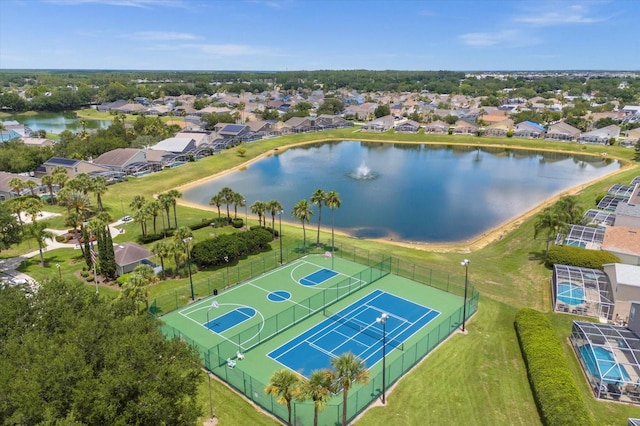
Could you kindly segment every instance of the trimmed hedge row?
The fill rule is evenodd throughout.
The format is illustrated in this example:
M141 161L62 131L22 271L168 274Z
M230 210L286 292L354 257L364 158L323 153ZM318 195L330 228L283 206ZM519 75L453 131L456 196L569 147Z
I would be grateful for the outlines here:
M547 266L552 267L554 264L565 265L603 270L603 264L612 263L620 263L620 258L609 252L597 250L590 250L578 247L559 245L553 245L549 250L546 261Z
M561 342L551 325L550 321L541 313L533 309L525 308L516 313L515 326L520 346L527 369L529 381L534 395L543 424L556 426L579 425L594 425L593 420L588 413L580 391L569 368Z
M271 233L263 229L257 229L244 232L229 234L223 234L207 240L194 244L191 254L191 258L195 264L202 268L233 263L236 259L265 250L269 248L269 244L273 239Z

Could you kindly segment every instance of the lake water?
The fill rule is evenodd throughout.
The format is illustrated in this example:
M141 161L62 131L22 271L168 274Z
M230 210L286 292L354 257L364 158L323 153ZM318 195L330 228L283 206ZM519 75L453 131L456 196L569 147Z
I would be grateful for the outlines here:
M184 191L183 199L209 207L209 199L226 186L243 195L249 207L254 201L277 199L285 208L283 219L295 221L291 214L294 204L302 198L308 199L316 189L339 191L343 206L335 210L335 227L355 237L378 238L422 242L442 242L468 240L514 218L562 191L601 177L618 169L620 165L617 161L598 157L576 156L554 153L537 153L528 151L452 146L417 145L345 141L322 143L289 149L253 163L244 170L234 172ZM330 228L331 210L322 208L322 225ZM312 218L307 237L312 238L317 219L317 206L316 213ZM245 214L240 207L237 214Z
M59 134L66 129L74 133L82 130L80 119L73 113L40 113L32 115L13 115L1 118L0 120L5 121L15 120L35 131L42 129L49 133ZM86 129L96 129L107 128L111 125L111 121L107 120L96 120L86 119Z

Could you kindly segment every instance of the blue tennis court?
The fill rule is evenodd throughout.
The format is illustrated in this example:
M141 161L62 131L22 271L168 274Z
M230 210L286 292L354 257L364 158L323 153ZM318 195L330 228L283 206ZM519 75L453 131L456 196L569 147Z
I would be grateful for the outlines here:
M249 307L240 307L210 320L205 323L205 327L214 332L220 334L227 330L240 324L256 315L256 310Z
M404 342L438 316L440 312L384 291L377 289L336 313L325 310L327 319L282 345L267 355L277 362L309 378L312 371L330 367L331 359L349 351L364 360L369 368L382 359L383 326L376 321L384 312L389 315L386 325L386 351L403 350Z
M307 286L315 286L324 282L337 275L339 273L329 269L323 268L319 270L300 279L300 284Z

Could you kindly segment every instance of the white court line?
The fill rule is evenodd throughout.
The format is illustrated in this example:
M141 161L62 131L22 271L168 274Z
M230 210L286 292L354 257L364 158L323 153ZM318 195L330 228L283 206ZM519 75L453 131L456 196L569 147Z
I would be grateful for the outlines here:
M227 289L222 289L220 294L217 297L226 294L250 284L262 277L265 277L277 273L283 269L287 269L294 266L298 263L303 261L301 259L297 259L285 265L272 270L245 281L243 283L235 285ZM210 304L211 300L211 297L216 297L211 295L204 298L204 299L189 305L188 305L179 312L183 313L184 312L186 316L193 310L199 309L199 305L204 304Z
M288 302L299 306L302 307L308 311L308 314L312 312L308 307L297 302L292 299L284 299L280 302ZM273 292L273 290L271 290L265 289L255 284L251 283L252 286L258 289L263 291L268 294Z

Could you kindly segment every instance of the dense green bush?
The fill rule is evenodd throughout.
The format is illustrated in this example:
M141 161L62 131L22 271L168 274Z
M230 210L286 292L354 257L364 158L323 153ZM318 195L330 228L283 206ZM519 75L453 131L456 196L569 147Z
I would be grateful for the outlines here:
M234 228L239 229L243 227L244 226L244 222L242 218L235 218L232 220L232 224Z
M172 237L175 231L174 229L169 229L160 233L154 234L148 234L145 236L140 235L137 239L137 241L141 244L146 244L157 241L161 240L166 237Z
M273 237L277 237L279 236L279 232L276 228L274 231L271 227L266 227L259 225L255 225L250 227L251 230L261 229L267 231L273 235Z
M585 403L569 368L561 342L548 319L541 313L532 309L526 308L519 311L516 315L515 326L522 353L526 365L529 381L544 425L593 425L593 420L588 414Z
M550 247L546 260L546 264L550 267L555 264L565 265L588 268L603 270L603 264L614 263L619 263L620 259L615 255L608 252L596 250L592 250L571 246L554 245Z
M193 231L204 228L204 227L211 226L211 224L215 222L214 221L213 219L208 219L204 218L200 223L196 223L188 225L189 228Z
M229 234L223 234L207 240L194 244L191 254L192 261L197 265L202 268L219 265L224 265L232 262L241 257L267 249L272 239L271 233L263 229L258 229L244 232Z

